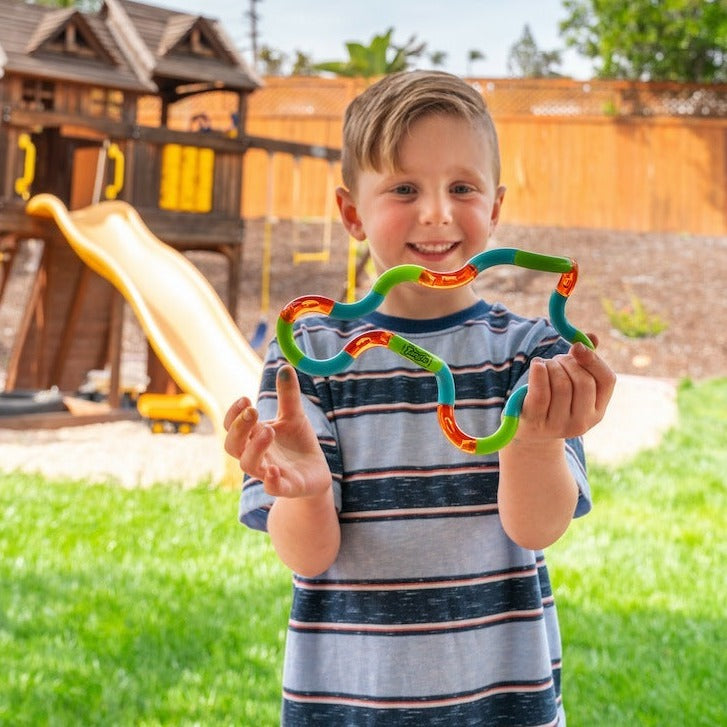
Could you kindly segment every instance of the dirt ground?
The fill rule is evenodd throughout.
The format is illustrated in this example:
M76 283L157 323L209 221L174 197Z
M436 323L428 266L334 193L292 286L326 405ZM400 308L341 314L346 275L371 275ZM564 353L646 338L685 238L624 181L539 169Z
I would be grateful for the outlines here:
M494 244L575 258L579 265L579 281L567 307L568 318L579 328L599 335L601 353L618 373L677 379L688 377L694 380L727 375L727 307L724 303L724 291L727 284L727 237L704 237L659 233L639 234L582 229L534 228L500 225ZM330 262L292 265L290 223L280 223L274 231L274 258L271 285L271 326L281 306L293 296L317 292L340 299L345 292L347 240L343 229L334 225ZM483 272L475 283L484 299L502 301L517 313L530 316L547 315L548 298L558 276L503 265ZM247 336L260 318L259 301L260 290L261 224L248 224L242 297L245 302L237 316ZM649 314L661 317L668 327L656 337L628 338L612 327L604 308L605 298L617 309L632 305L634 295ZM301 249L314 249L321 237L313 224L300 233ZM361 280L357 298L366 292L371 281Z
M535 228L501 225L494 244L571 257L579 262L580 278L567 309L569 319L579 328L599 335L601 353L617 373L676 379L687 377L698 379L727 375L727 306L723 302L727 276L727 237L705 237L659 233L639 234L581 229ZM297 238L299 251L319 251L324 236L322 225L303 221L295 231L291 222L279 221L273 228L273 257L270 284L270 311L260 310L263 225L259 220L247 223L238 323L248 339L262 319L268 323L268 337L272 332L279 309L291 298L307 293L318 293L340 299L345 295L349 240L338 223L332 226L329 262L293 263L293 240ZM517 312L528 316L547 315L547 299L558 277L504 265L484 272L475 283L484 299L501 301ZM37 257L37 250L30 245L19 258L0 307L0 386ZM668 327L656 337L630 339L612 328L603 306L606 298L618 309L631 304L635 295L647 312L664 320ZM127 310L123 354L128 365L143 370L145 351L144 338ZM190 253L193 260L222 294L226 279L225 262L213 253ZM360 279L358 298L367 290L370 280Z

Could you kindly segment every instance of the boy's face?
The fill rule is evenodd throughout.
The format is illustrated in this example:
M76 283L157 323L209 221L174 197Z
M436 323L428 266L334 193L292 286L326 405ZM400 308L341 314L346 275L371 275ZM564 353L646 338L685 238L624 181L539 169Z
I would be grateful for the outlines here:
M408 263L439 271L449 271L459 269L474 255L484 250L488 239L496 227L504 194L504 187L497 187L494 178L490 144L485 131L460 118L441 115L430 115L417 121L403 139L400 149L400 169L395 171L362 170L358 173L355 194L339 188L337 193L342 219L349 233L358 240L368 239L372 259L378 274L396 265ZM412 283L393 288L379 310L390 314L418 318L429 318L456 312L477 300L471 286L453 290L428 290Z

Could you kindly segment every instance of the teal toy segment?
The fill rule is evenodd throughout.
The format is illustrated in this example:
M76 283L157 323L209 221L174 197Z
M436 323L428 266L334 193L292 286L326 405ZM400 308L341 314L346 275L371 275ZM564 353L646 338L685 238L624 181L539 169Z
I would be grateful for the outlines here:
M515 259L517 250L513 248L495 248L478 254L471 258L469 262L480 272L490 267L506 264L515 264Z
M524 399L527 393L528 388L527 385L523 385L514 391L508 399L503 411L503 417L508 416L518 418L521 413Z
M435 374L438 386L438 404L451 405L453 408L455 404L455 386L453 376L449 367L445 363Z
M347 351L341 350L337 355L327 359L316 360L305 356L300 360L296 367L302 372L314 376L330 376L342 372L350 366L354 359Z
M336 320L354 320L367 315L377 309L384 299L384 295L371 289L361 300L351 303L335 302L331 310L330 317Z
M565 306L568 299L557 291L552 291L549 301L549 315L551 323L561 335L565 339L571 343L581 342L589 348L594 349L593 344L587 336L572 325L567 319L565 313Z

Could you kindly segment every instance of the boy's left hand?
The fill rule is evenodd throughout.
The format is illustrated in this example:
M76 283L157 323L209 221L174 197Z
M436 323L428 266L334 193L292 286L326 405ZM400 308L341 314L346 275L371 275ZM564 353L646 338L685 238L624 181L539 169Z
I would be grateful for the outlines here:
M527 396L524 401L516 438L520 441L530 441L580 436L602 420L614 389L616 378L609 366L592 350L580 343L575 343L567 354L562 354L550 359L535 359L531 362ZM598 343L597 338L589 333L595 347Z

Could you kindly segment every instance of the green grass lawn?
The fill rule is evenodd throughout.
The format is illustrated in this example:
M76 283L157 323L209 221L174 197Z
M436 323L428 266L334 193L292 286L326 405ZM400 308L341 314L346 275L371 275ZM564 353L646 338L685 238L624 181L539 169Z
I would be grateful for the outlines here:
M625 467L591 471L595 505L592 513L575 523L548 555L558 601L564 645L564 692L569 726L592 725L682 725L689 726L727 726L727 378L694 386L683 386L679 395L680 421L657 449L642 453Z
M161 485L148 490L123 490L115 486L48 481L27 475L0 475L0 725L277 725L283 643L289 600L289 575L278 563L265 537L236 524L237 493L201 487L190 491ZM549 551L549 561L560 612L564 644L564 689L569 726L727 725L727 536L727 383L726 379L681 388L679 425L656 451L643 453L623 467L591 471L596 506L590 515L574 523L565 537Z
M0 725L272 725L277 723L283 643L288 607L289 575L278 563L264 535L249 532L235 522L237 493L203 489L189 491L168 487L128 491L114 487L43 481L37 478L17 475L0 477L0 499L3 515L0 550Z

